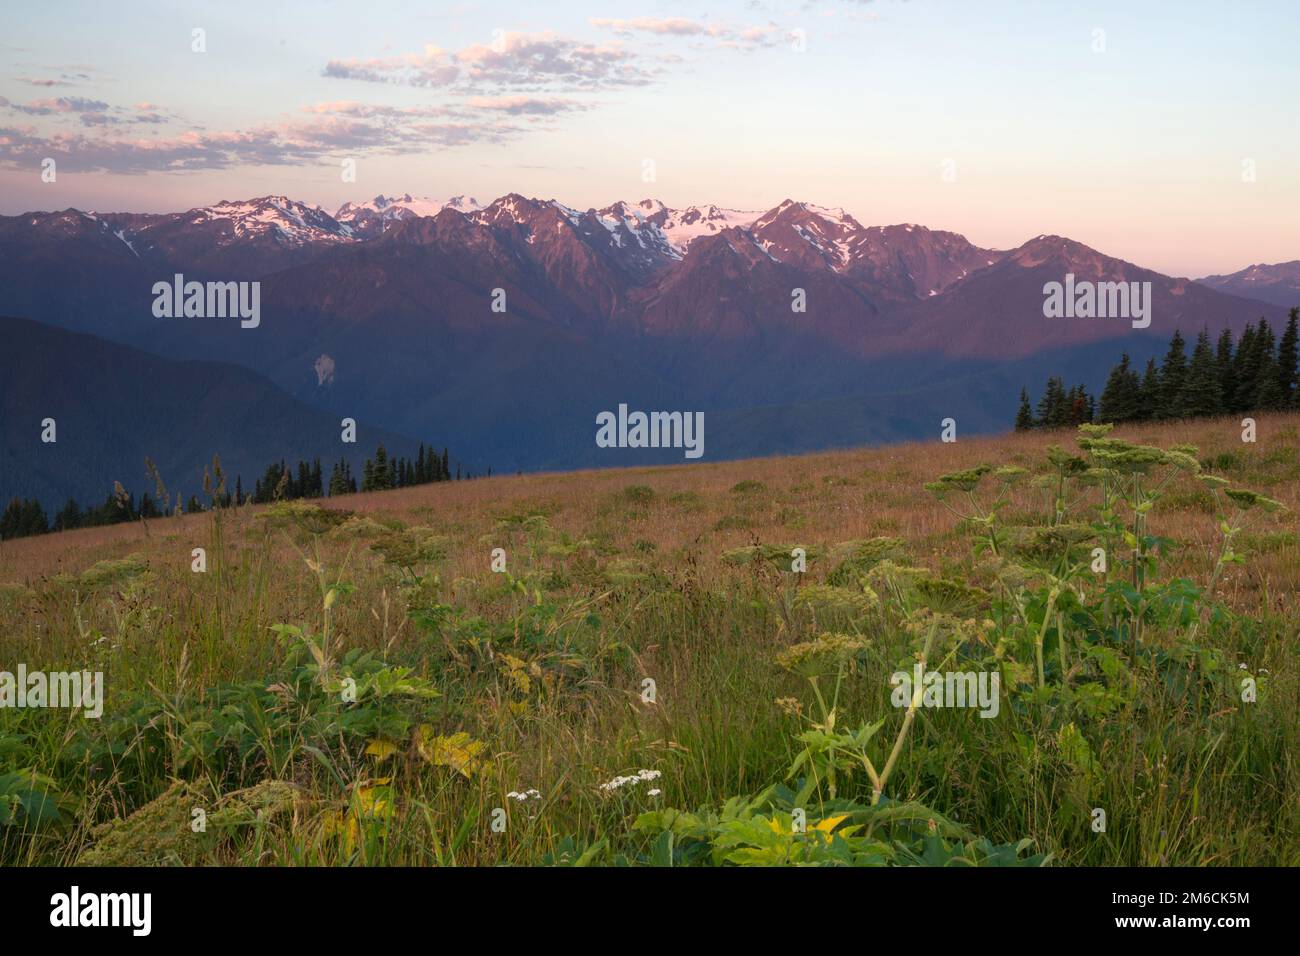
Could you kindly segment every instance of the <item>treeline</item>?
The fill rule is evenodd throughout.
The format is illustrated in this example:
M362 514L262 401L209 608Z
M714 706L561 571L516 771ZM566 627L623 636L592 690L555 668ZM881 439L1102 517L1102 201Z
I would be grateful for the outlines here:
M333 465L328 486L324 485L320 459L310 463L299 461L295 469L289 469L284 461L270 465L261 479L256 482L252 502L257 503L284 500L325 497L326 486L331 497L352 493L392 489L452 480L448 452L445 447L441 455L421 444L416 459L401 457L390 460L384 446L380 443L373 459L367 458L364 463L362 480L359 489L350 461L343 459ZM238 486L237 479L237 503L243 503ZM462 479L458 464L454 479Z
M1300 378L1298 374L1300 339L1297 329L1300 308L1292 308L1285 331L1279 338L1266 320L1247 325L1238 341L1225 329L1214 343L1206 332L1199 333L1189 358L1187 343L1177 330L1160 365L1152 358L1140 375L1126 353L1111 371L1099 400L1095 402L1080 385L1066 393L1059 378L1050 378L1036 409L1031 407L1027 390L1022 389L1015 425L1017 431L1074 425L1095 420L1115 422L1179 419L1235 414L1250 411L1281 410L1300 408Z
M257 479L251 494L244 493L241 476L236 476L234 491L223 488L207 492L212 501L206 506L194 495L182 508L179 494L172 508L161 486L157 497L145 492L139 498L118 486L101 506L83 509L73 497L51 520L38 499L12 498L0 516L0 540L165 516L182 512L193 513L217 507L309 498L332 497L364 491L384 490L452 480L468 480L477 476L462 471L458 463L453 474L447 448L441 454L421 444L416 458L390 459L384 446L380 443L373 458L366 458L359 489L349 461L343 458L332 466L329 484L324 484L321 460L300 461L291 469L284 460L270 464L261 478Z
M168 509L159 506L154 497L147 493L141 494L138 505L134 493L110 493L102 505L83 509L74 498L70 498L62 509L49 519L41 503L35 499L11 498L0 517L0 540L22 537L78 528L101 526L165 516ZM192 495L186 508L177 510L203 510L197 498Z

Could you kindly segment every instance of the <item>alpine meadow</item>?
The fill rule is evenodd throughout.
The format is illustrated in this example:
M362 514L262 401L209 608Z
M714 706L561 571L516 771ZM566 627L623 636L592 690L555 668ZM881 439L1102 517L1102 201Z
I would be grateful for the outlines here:
M844 899L871 900L870 941L970 925L975 946L1013 920L1020 938L1178 928L1227 938L1286 923L1290 900L1273 870L1300 866L1300 170L1298 7L1285 3L890 0L778 0L377 3L68 1L7 11L0 37L0 895L13 932L189 943L373 946L380 916L498 928L525 946L564 915L564 933L663 945L697 918L774 948L773 923L804 945ZM781 901L756 918L722 902L731 888Z

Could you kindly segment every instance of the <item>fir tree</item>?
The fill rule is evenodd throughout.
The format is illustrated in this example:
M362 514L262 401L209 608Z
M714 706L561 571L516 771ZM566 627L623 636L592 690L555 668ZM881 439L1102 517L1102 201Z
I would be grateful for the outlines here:
M81 526L82 520L81 510L75 499L70 497L62 510L56 514L54 524L55 530L70 530Z
M1022 386L1018 411L1015 420L1015 431L1020 432L1031 430L1034 426L1034 418L1027 390Z
M1223 412L1221 387L1218 380L1215 356L1207 332L1202 331L1198 336L1192 359L1188 368L1184 390L1180 400L1184 415L1192 417L1217 415Z
M1054 428L1061 427L1066 424L1065 392L1061 379L1057 377L1050 377L1047 382L1044 393L1037 407L1036 424L1044 428Z
M1259 353L1252 408L1264 410L1284 408L1286 396L1281 387L1281 373L1276 351L1276 342L1274 334L1266 320L1261 319L1256 341L1256 348Z
M1225 412L1234 412L1236 387L1233 337L1230 329L1225 328L1219 336L1216 351L1216 372L1220 387L1221 403Z
M1102 421L1115 423L1133 420L1138 416L1139 384L1136 374L1132 371L1128 354L1124 352L1119 363L1112 369L1100 398L1099 414Z
M1160 369L1160 401L1156 411L1156 417L1166 419L1186 417L1187 412L1182 401L1187 381L1187 367L1185 343L1180 331L1176 330Z
M13 497L9 502L0 518L0 540L7 540L21 536L20 531L22 526L23 508L23 502L17 497Z
M1297 388L1300 384L1298 376L1298 359L1300 359L1300 338L1297 327L1300 316L1300 307L1294 307L1290 309L1287 327L1280 341L1277 359L1283 403L1282 407L1297 407Z
M377 449L374 463L373 476L373 489L378 490L384 490L392 487L392 477L388 458L386 450L381 442Z
M1067 424L1074 427L1084 423L1090 423L1092 419L1091 408L1092 402L1084 385L1080 384L1072 388L1067 397L1066 406Z
M1148 359L1143 376L1139 384L1136 419L1144 421L1155 418L1160 402L1161 388L1158 368L1154 359Z
M1262 343L1255 327L1248 323L1238 344L1233 370L1234 386L1232 412L1244 412L1253 408L1261 356L1260 347Z

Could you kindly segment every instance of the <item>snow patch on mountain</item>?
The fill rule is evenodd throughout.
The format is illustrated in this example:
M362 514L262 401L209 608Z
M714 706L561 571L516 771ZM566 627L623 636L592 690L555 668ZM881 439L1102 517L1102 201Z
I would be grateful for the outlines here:
M223 201L212 206L195 208L184 215L195 225L222 220L230 222L233 239L245 239L270 237L286 245L299 245L310 242L341 242L353 239L352 231L320 208L279 195L262 197L241 201Z

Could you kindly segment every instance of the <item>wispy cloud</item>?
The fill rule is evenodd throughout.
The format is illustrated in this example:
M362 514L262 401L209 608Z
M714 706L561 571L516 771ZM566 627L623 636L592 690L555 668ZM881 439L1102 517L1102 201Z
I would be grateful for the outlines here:
M593 26L612 30L619 33L645 32L683 36L699 35L709 32L710 27L697 21L681 17L639 17L627 19L605 18L593 18L588 19Z
M493 97L472 97L467 100L467 105L476 109L505 112L514 115L557 115L563 113L588 109L588 105L575 100L556 97L541 98L521 95Z
M427 87L458 88L463 91L510 87L538 90L579 90L642 85L652 81L654 70L642 63L642 58L617 42L594 44L547 32L537 33L503 32L493 44L474 44L452 53L429 44L422 53L370 59L330 60L322 71L326 77Z
M35 100L27 104L10 104L11 109L30 115L39 116L66 113L101 113L109 108L109 103L77 97L56 97Z
M220 169L244 165L281 165L319 162L332 157L370 153L399 155L482 142L498 143L524 130L506 123L454 121L435 122L407 116L404 122L386 122L384 118L326 114L305 121L264 124L245 130L209 132L188 131L176 136L144 139L65 132L42 135L32 126L0 127L0 164L12 167L38 166L43 158L52 157L66 170L132 174Z
M664 36L694 38L700 40L713 40L718 47L741 49L771 46L780 42L784 34L783 29L775 24L744 26L735 26L716 21L708 22L681 17L640 17L624 19L591 17L588 22L597 28L609 30L622 37L642 33Z
M18 77L19 81L32 86L45 87L68 86L73 85L71 81L66 79L50 78L24 77Z

